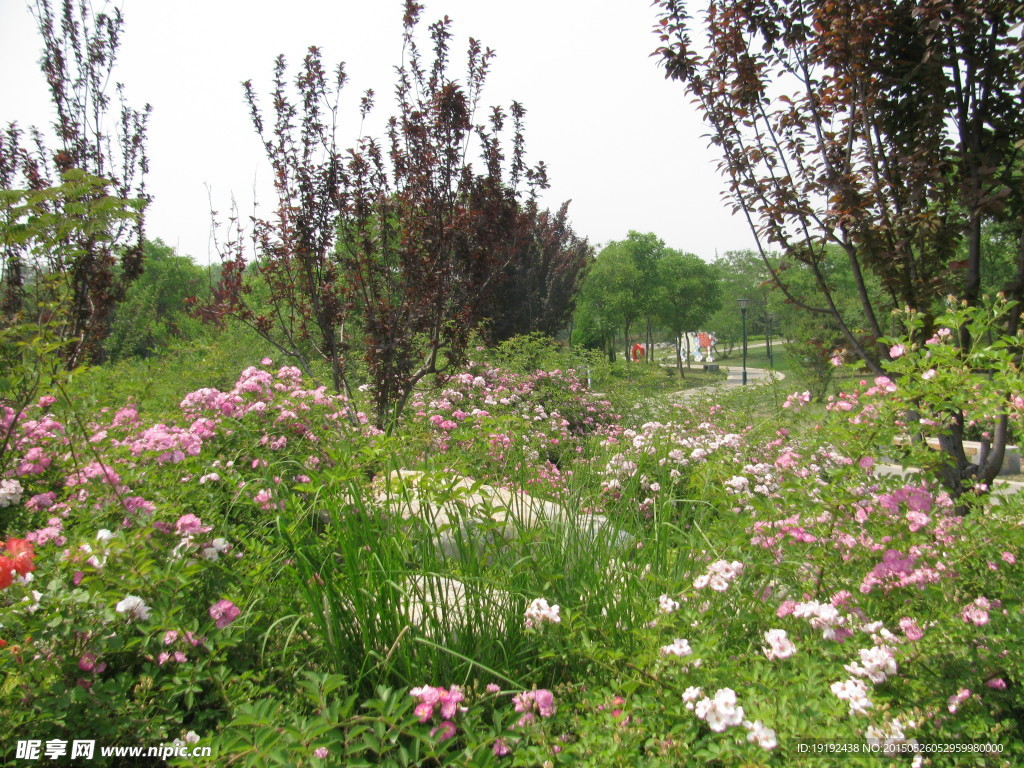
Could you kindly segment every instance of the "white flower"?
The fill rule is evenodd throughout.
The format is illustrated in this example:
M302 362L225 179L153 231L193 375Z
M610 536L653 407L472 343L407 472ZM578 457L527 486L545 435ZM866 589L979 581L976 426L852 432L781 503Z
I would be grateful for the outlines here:
M695 714L700 718L705 720L710 728L716 732L723 732L727 727L741 725L744 719L744 711L742 707L738 706L735 693L732 689L725 688L717 691L713 700L706 698L697 703L695 707Z
M752 723L748 721L743 724L750 730L746 739L750 742L754 742L764 749L769 750L774 749L777 745L776 732L772 729L764 726L762 722L759 720Z
M127 615L129 619L136 619L144 621L148 619L151 610L140 597L132 595L128 595L116 605L115 610L119 613L123 613Z
M660 612L668 614L672 613L678 610L680 606L679 602L673 599L666 594L664 594L659 597L659 608Z
M17 480L9 479L4 479L0 481L0 507L6 507L14 505L19 502L23 489L21 485Z
M115 537L114 533L107 529L101 529L97 532L96 539L100 544L105 545Z
M869 649L859 649L860 663L854 662L844 667L850 674L868 678L873 683L878 684L884 682L888 676L895 675L897 671L897 665L894 658L894 651L890 646L880 645Z
M549 606L545 598L535 598L528 607L525 612L525 624L526 628L531 628L547 622L556 623L560 623L561 620L559 615L560 605Z
M874 705L867 697L867 686L860 680L852 678L845 681L833 683L830 687L831 691L841 700L848 701L850 714L866 714L868 709Z
M797 650L795 644L789 639L785 630L777 629L771 629L764 633L765 642L769 644L761 649L769 660L780 660L788 658L794 654Z
M681 657L689 656L693 653L691 647L686 639L676 638L672 644L661 647L660 651L662 655L675 655Z
M40 602L42 595L44 594L36 590L31 590L32 597L23 597L21 602L30 602L30 605L26 606L26 611L33 614L40 606Z
M683 692L682 697L683 700L687 709L694 710L695 706L694 702L695 702L702 696L702 690L700 687L690 686Z

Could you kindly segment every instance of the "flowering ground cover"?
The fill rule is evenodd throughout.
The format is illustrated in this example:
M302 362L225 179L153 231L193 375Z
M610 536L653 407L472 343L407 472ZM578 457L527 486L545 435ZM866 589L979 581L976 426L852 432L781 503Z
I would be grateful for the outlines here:
M929 471L908 477L878 475L875 464L891 459L902 395L934 381L909 353L904 376L865 385L820 409L798 394L780 398L773 423L750 420L746 400L698 399L620 414L573 369L520 373L483 361L416 393L399 430L386 435L370 425L360 406L310 384L293 368L266 360L243 370L228 389L195 389L156 422L132 404L85 413L64 389L19 410L3 407L0 579L0 754L11 761L16 739L92 738L107 744L195 743L213 747L209 764L276 765L1015 765L1024 759L1021 564L1024 553L1024 498L994 500L976 489L954 499ZM397 469L419 470L438 505L471 491L444 480L456 475L554 502L573 513L605 515L629 537L584 535L570 527L541 526L453 553L437 550L435 529L403 518L378 488ZM839 744L904 751L913 743L945 752L813 758L808 750ZM409 603L432 597L437 609L410 616ZM460 605L447 603L448 586L458 583ZM1021 404L1007 405L1019 425Z

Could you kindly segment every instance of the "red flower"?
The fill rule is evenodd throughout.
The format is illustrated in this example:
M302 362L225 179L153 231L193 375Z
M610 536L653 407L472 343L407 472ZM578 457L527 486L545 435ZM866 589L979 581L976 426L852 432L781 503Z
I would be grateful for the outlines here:
M13 560L13 569L23 576L35 570L35 566L33 560L34 556L34 552L32 543L24 539L12 538L7 541L6 547L8 554Z
M9 558L4 556L0 556L0 590L10 586L13 580L12 574L15 568L14 562Z

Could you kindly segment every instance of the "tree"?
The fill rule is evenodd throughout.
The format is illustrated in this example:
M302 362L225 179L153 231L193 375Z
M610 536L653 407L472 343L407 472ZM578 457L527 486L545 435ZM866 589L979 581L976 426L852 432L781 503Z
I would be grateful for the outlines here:
M57 18L49 0L36 0L33 10L43 41L42 65L56 113L56 149L48 150L41 132L31 129L29 146L25 146L23 132L12 122L0 136L0 188L39 191L60 186L74 169L106 181L105 185L91 185L88 194L96 194L98 201L109 195L121 200L140 199L142 212L149 200L144 184L148 165L145 149L146 126L150 109L148 105L140 112L126 106L121 85L116 86L120 99L120 113L113 129L108 123L110 100L106 90L115 66L123 22L121 12L93 14L89 3L62 0ZM104 220L108 230L93 226L67 229L63 246L45 253L27 251L16 244L7 244L1 256L0 279L3 288L2 309L5 323L17 322L20 313L59 299L68 302L68 322L63 326L64 340L75 340L61 347L68 367L101 358L113 308L123 298L125 289L142 272L144 215ZM55 215L70 217L74 212L60 208L69 198L57 194L47 201ZM41 280L43 275L59 279Z
M725 348L727 354L731 354L732 348L740 341L742 333L740 313L736 299L745 298L751 302L747 315L748 330L752 335L759 332L772 297L769 273L757 252L748 250L726 251L714 261L713 265L719 277L720 295L720 306L706 321L706 330L715 333L719 345Z
M676 348L676 364L680 377L685 376L682 365L680 338L684 333L700 329L702 325L721 305L721 292L717 271L695 255L669 249L658 259L656 271L658 288L655 295L657 315L663 326L672 332Z
M1019 245L1014 273L1003 289L1017 306L1006 318L1010 336L1019 328L1024 288L1024 186L1021 182L1021 153L1024 143L1024 93L1018 85L1024 70L1024 51L1018 42L1024 7L1018 2L969 0L803 1L709 2L706 15L708 48L693 43L694 27L681 0L661 0L659 56L669 76L682 81L708 121L734 207L747 217L773 280L789 301L837 323L847 345L874 372L882 374L889 360L884 346L874 342L884 335L884 317L871 299L867 274L878 276L888 303L934 317L936 298L952 293L972 306L978 304L987 266L982 248L982 230L988 220L1006 225ZM969 464L963 450L963 414L953 416L941 442L954 461L944 479L956 493L971 473L988 483L1001 465L1008 428L1005 417L995 428L991 451L982 467ZM829 246L840 249L848 264L866 325L867 339L859 337L838 306L824 270ZM819 294L814 302L794 296L782 270L765 257L767 247L779 248L784 264L802 264L812 275ZM933 331L927 320L920 328L923 342Z
M627 331L636 317L635 287L640 279L634 263L624 251L605 247L598 255L590 266L581 289L577 315L576 330L585 346L600 347L607 353L609 362L614 362L617 331L623 328ZM626 355L628 361L629 353L627 336Z
M207 296L209 292L209 277L206 269L194 263L188 256L178 256L172 248L159 240L144 242L145 272L128 287L123 300L114 311L110 332L105 342L106 353L113 361L129 357L148 357L173 341L192 337L200 331L199 321L189 315L189 304Z
M517 236L518 248L504 268L487 315L489 337L498 343L514 336L539 332L553 337L567 325L574 311L576 297L593 254L593 247L575 234L567 220L568 203L564 203L556 214L548 210L540 211L532 201L526 205L520 216L521 234Z
M289 99L284 58L275 67L274 126L266 128L251 82L244 85L253 120L274 170L278 202L274 220L256 219L254 227L255 262L270 287L270 312L258 313L246 303L245 256L238 236L228 244L224 277L209 310L220 315L230 314L247 322L310 372L308 346L331 367L335 389L345 389L345 354L351 342L343 333L346 320L357 316L362 330L362 350L372 378L376 424L381 427L395 424L417 382L463 362L471 331L480 320L505 267L515 258L523 182L532 190L547 185L543 163L530 170L525 163L521 105L513 103L510 112L513 128L511 159L506 177L502 137L509 115L494 107L485 126L475 120L493 51L470 39L467 75L462 85L448 75L450 22L447 18L430 26L434 60L425 63L414 36L423 6L407 0L404 17L404 61L397 69L397 115L389 119L386 142L364 136L344 154L336 146L337 97L347 78L342 66L329 82L317 49L311 48L296 82L299 104ZM465 159L472 144L479 144L481 167L476 169ZM362 119L372 111L374 96L369 90L360 102Z

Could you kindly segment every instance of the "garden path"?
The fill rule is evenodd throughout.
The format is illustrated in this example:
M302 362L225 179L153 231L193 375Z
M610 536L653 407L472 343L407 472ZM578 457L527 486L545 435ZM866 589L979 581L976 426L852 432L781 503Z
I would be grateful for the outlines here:
M720 369L727 374L726 380L712 385L697 387L673 393L670 397L684 400L708 394L723 389L729 389L743 386L742 366L724 366ZM765 384L772 380L781 381L786 375L780 372L766 369L747 367L747 386Z

